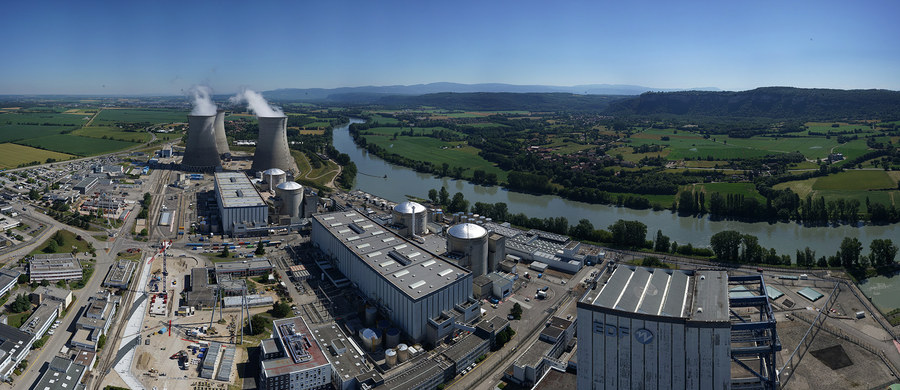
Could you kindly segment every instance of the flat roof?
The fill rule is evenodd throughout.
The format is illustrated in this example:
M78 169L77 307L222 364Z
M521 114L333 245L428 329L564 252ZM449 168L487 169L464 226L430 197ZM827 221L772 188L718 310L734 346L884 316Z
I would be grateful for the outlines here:
M215 178L216 188L220 199L224 208L265 206L266 204L259 192L246 175L246 174L238 172L215 172Z
M59 356L54 356L52 360L48 363L48 368L32 388L36 390L61 390L75 389L81 380L86 369L84 365L78 364Z
M104 284L108 285L113 284L126 284L130 278L135 266L134 262L130 260L119 260L112 265Z
M365 356L361 355L351 344L349 339L339 327L336 323L328 323L314 329L312 333L319 346L323 348L323 353L327 359L332 365L332 369L345 381L372 370L367 364ZM333 343L341 343L346 347L346 351L340 354L335 354L333 348L327 348Z
M79 262L72 254L66 253L61 253L59 254L35 254L33 258L29 263L30 271L31 273L52 272L80 271L81 267Z
M9 355L18 355L23 352L28 353L28 344L33 340L34 335L28 333L9 325L0 323L0 353L5 357Z
M60 302L44 302L36 308L30 317L24 322L20 329L28 333L35 334L39 331L42 326L52 319L58 317Z
M598 281L602 286L596 291L589 291L583 299L582 303L625 312L665 317L682 318L698 321L723 322L729 321L728 303L728 275L723 271L691 271L618 265L614 271L602 274Z
M325 365L329 363L317 341L316 341L304 320L300 317L293 317L274 321L274 330L273 337L277 343L281 344L285 353L285 357L263 360L261 369L265 372L266 377L280 376Z
M358 257L365 264L405 294L415 300L423 297L453 283L458 279L467 276L469 272L431 252L416 243L411 241L378 224L364 215L351 211L314 215L313 219L322 226Z
M784 293L777 289L768 285L765 286L767 293L768 297L773 300L777 299L784 295Z
M216 273L223 272L233 272L250 270L273 269L273 265L267 258L261 257L258 257L246 260L239 260L227 262L219 262L215 264L215 269Z
M810 287L806 287L797 292L798 294L811 301L815 301L825 296L820 292Z

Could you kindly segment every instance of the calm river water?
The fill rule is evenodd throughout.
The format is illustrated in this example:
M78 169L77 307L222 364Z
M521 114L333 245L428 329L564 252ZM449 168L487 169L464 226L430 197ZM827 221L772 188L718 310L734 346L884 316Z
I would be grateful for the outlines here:
M779 254L788 254L793 258L796 250L808 246L816 251L817 256L835 254L843 237L856 237L862 242L867 254L869 242L876 238L892 238L895 242L900 241L900 225L852 227L848 226L828 227L806 227L793 223L751 223L731 221L713 221L706 217L681 217L669 211L637 210L572 201L549 195L533 195L514 192L495 186L486 187L472 184L466 181L440 178L388 163L354 144L346 126L334 128L334 145L336 149L349 155L359 168L355 188L395 202L405 201L407 195L427 198L428 189L444 187L452 194L460 191L470 203L481 202L491 203L506 202L511 213L522 213L539 218L563 216L573 225L583 218L589 219L596 228L605 228L619 219L642 221L648 226L648 238L652 238L658 229L682 246L689 243L696 247L708 247L711 235L724 230L735 230L757 236L761 245L767 248L775 248ZM352 123L362 123L359 119Z

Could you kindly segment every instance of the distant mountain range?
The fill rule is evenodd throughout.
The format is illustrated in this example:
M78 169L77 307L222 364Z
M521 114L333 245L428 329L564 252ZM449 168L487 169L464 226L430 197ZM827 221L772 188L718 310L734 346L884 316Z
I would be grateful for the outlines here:
M291 88L264 91L263 94L267 99L287 101L305 100L310 101L363 102L374 101L389 95L420 95L440 93L567 93L583 95L637 95L650 91L663 92L687 90L694 91L720 91L716 88L664 89L632 85L604 84L596 84L569 86L519 85L497 83L465 84L445 82L424 84L380 86L345 87L328 89L318 88L309 88L305 89Z

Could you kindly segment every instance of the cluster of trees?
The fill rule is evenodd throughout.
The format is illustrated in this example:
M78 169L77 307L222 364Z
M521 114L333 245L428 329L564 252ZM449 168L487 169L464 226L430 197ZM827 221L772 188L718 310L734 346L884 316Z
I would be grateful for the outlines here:
M515 303L513 307L512 307L510 311L510 315L512 315L515 320L520 320L523 313L523 309L519 303Z
M23 294L18 294L14 300L8 306L9 312L14 313L21 313L30 310L32 306L31 302L27 295Z
M495 341L494 345L492 349L496 351L500 349L514 336L516 332L510 326L502 331L497 333L495 337Z
M791 265L790 256L784 255L779 256L774 249L766 249L759 245L757 236L745 234L732 230L728 230L714 234L710 240L710 246L716 258L720 261L734 263L785 265Z
M286 317L291 314L291 308L289 304L283 301L279 301L273 304L272 313L273 317L278 318L282 318Z
M66 240L59 230L54 235L49 241L47 246L41 250L45 253L57 253L60 251L60 247L64 246Z

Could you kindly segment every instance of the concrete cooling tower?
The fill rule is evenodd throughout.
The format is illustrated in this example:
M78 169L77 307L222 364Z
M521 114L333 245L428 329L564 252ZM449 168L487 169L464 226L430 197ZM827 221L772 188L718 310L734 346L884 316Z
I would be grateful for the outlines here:
M303 203L303 187L299 184L293 181L287 181L279 184L276 188L276 194L281 200L281 207L279 211L280 215L287 215L292 218L296 218L300 217L300 209Z
M287 140L286 129L287 118L283 116L281 117L258 117L259 127L259 134L251 170L257 172L272 168L278 168L286 172L297 172L296 164L291 156Z
M215 121L215 115L204 116L200 115L188 115L189 125L187 141L183 159L182 160L182 169L186 171L211 171L220 165L220 159L216 144L214 125Z
M219 109L216 114L215 121L215 138L217 151L219 155L230 153L224 126L225 110Z
M462 223L453 226L448 229L447 240L448 251L460 253L464 255L463 262L465 266L469 266L474 276L487 274L488 238L487 232L483 227L469 223Z

